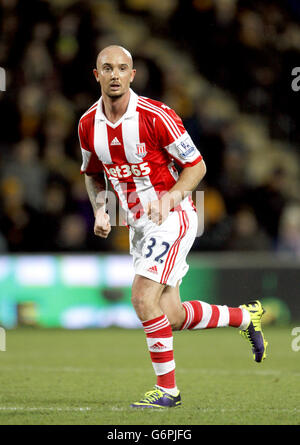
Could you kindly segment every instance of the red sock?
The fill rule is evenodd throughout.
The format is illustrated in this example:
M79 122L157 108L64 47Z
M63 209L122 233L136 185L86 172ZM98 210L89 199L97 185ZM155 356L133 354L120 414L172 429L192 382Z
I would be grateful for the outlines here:
M175 365L173 349L173 339L172 328L165 314L158 317L144 322L143 323L144 330L146 334L146 338L154 370L157 377L157 385L164 388L176 388L175 377Z
M182 303L186 313L186 317L181 329L204 329L220 327L226 327L230 326L242 329L246 329L250 320L250 316L247 310L240 307L232 308L227 306L213 305L200 301L187 301Z

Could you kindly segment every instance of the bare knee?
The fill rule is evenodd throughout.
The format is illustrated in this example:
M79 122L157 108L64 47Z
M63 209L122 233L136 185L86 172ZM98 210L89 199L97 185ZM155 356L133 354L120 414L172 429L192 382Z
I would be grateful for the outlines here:
M147 319L149 310L149 301L147 301L144 295L133 294L131 298L131 301L134 308L137 314L141 321L143 321Z
M160 284L141 276L136 276L132 288L132 295L131 300L134 308L138 316L141 321L145 321L160 316L162 313L161 309L159 305L159 300L164 287L164 286Z

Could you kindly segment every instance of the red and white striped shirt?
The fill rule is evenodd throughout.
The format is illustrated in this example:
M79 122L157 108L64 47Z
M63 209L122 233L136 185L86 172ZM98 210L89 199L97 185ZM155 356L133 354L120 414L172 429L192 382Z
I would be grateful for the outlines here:
M127 110L120 120L114 124L107 120L103 112L102 97L80 118L78 131L83 160L80 173L93 174L104 170L124 209L137 219L143 214L147 203L160 198L162 193L171 189L178 179L178 173L173 161L184 167L192 166L201 161L202 157L185 129L181 120L174 111L162 103L145 97L139 96L130 89L130 98ZM180 204L184 206L191 206L191 200L186 199Z

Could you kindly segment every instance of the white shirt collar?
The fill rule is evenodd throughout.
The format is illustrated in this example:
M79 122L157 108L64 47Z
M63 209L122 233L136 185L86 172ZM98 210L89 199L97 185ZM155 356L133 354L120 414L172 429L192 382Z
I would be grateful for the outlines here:
M138 96L130 87L130 97L127 109L123 116L121 118L118 122L118 124L121 120L126 119L131 117L135 114L138 100ZM107 119L104 113L103 112L103 101L102 96L101 96L98 103L96 111L95 118L103 121L107 121Z

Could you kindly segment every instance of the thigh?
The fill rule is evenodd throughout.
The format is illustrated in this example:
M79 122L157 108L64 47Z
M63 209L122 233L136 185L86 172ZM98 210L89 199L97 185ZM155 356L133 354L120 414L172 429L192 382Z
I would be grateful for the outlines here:
M165 288L165 286L161 284L146 277L136 274L133 281L132 288L132 298L145 298L149 297L149 299L159 301L161 295Z

